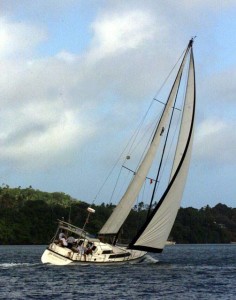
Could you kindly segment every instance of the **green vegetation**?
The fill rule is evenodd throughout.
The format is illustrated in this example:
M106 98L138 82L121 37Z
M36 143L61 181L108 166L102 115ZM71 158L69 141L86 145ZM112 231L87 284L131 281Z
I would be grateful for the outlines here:
M0 189L0 244L47 244L54 235L57 225L57 220L63 218L77 226L82 227L86 219L87 214L86 210L89 205L87 203L73 199L68 195L59 192L49 193L35 190L31 187L23 189L21 187L15 188L11 188L5 184ZM194 208L180 208L173 228L170 237L178 243L228 243L231 241L236 241L236 208L230 208L223 204L219 204L212 208L207 206L199 210ZM120 242L126 243L137 231L145 219L147 214L147 208L142 202L132 210L130 215L122 228ZM97 211L91 217L86 227L87 231L95 235L103 225L114 208L112 204L102 204L98 206L91 206Z

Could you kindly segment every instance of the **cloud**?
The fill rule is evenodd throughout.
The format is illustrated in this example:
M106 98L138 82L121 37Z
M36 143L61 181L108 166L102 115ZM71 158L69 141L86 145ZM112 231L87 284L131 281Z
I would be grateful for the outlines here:
M183 51L191 35L198 35L194 48L197 74L197 104L199 120L197 120L193 159L197 162L198 168L210 162L216 166L235 164L235 148L234 87L235 67L228 56L227 64L230 68L219 66L218 54L221 49L216 44L216 28L221 21L222 11L235 7L234 2L228 1L215 5L215 1L139 1L94 1L92 7L90 2L82 4L77 1L61 1L58 7L53 0L44 5L27 1L10 1L3 1L6 9L1 11L0 28L0 53L1 63L0 90L1 107L0 116L0 149L1 165L12 172L7 172L6 183L14 176L17 186L24 176L16 176L14 171L28 169L29 176L25 181L27 185L43 182L42 189L49 188L65 190L65 178L70 170L73 174L73 184L67 182L67 192L88 200L90 189L86 180L102 173L98 179L102 179L104 169L111 163L127 139L136 127L156 92ZM77 52L78 35L76 29L80 27L80 39L85 35L87 49ZM68 30L75 31L71 34L72 40L55 40ZM73 165L73 171L70 167L59 175L58 168ZM71 29L66 25L71 16L75 22ZM53 171L44 179L46 167ZM61 184L59 188L55 176L61 176ZM83 18L81 11L85 12L86 22L80 23ZM82 182L84 191L79 190L78 181ZM88 20L92 20L89 35ZM4 10L8 13L8 17L2 15ZM91 181L94 187L95 181L94 177ZM34 171L36 177L30 177Z
M50 103L34 103L25 106L21 109L10 111L5 116L1 123L2 132L0 136L1 149L0 151L1 161L8 160L13 160L16 164L22 168L43 169L54 163L61 165L70 161L70 157L69 153L73 152L76 147L77 151L89 133L89 129L84 127L86 127L86 123L82 123L75 112L66 109L62 106L58 108L58 104Z
M140 112L140 108L149 95L153 96L156 90L157 74L162 73L170 59L170 50L162 51L167 47L161 42L168 30L168 24L157 18L148 10L134 10L126 11L119 14L117 12L100 14L92 24L93 36L89 50L79 55L62 50L54 56L50 57L29 59L23 55L19 61L7 59L3 60L3 65L5 69L4 76L0 78L0 95L5 108L2 124L5 133L2 137L2 155L5 159L6 156L24 165L26 161L31 162L33 168L44 161L48 164L50 159L54 162L55 158L65 153L65 145L72 150L79 147L82 142L88 143L92 132L102 139L106 132L112 135L103 123L109 124L123 135L132 120L137 123L137 116ZM16 42L12 53L23 54L34 51L36 46L43 41L42 34L29 43L29 35L37 32L42 33L40 28L32 27L25 23L12 23L5 20L4 26L10 32L11 40L21 41L16 37L22 37L22 43ZM56 137L59 131L62 139ZM66 141L60 146L61 141ZM150 95L150 91L154 92Z
M113 12L106 14L101 15L91 26L94 32L94 37L92 41L92 46L90 52L90 56L95 59L100 59L109 55L116 55L126 51L130 49L134 49L138 47L142 47L146 41L154 39L158 27L152 15L146 11L136 10L127 11L120 14Z
M218 100L218 102L225 104L225 102L231 103L231 104L235 103L236 105L236 96L235 98L236 90L235 84L236 80L236 66L234 65L229 67L225 67L221 70L216 72L210 76L207 81L207 84L204 89L210 91L210 98L214 101Z
M14 57L27 54L37 45L41 42L46 39L46 34L43 30L38 28L32 24L27 24L19 22L12 22L5 18L0 16L0 41L1 39L0 48L0 58L2 59L7 58Z
M210 162L214 164L235 164L236 162L235 156L236 146L236 135L234 129L236 125L235 121L230 122L230 121L227 122L221 119L217 119L211 117L202 122L198 127L195 138L195 149L194 153L198 159L202 160L209 163Z
M83 78L77 68L79 63L75 55L62 51L54 57L48 57L39 59L28 55L33 53L38 45L44 41L45 34L41 29L24 22L19 23L11 22L7 18L1 19L0 36L3 41L0 48L2 75L0 79L1 119L0 123L1 129L0 140L1 146L0 153L2 164L6 161L9 166L13 164L22 168L43 169L55 163L59 165L70 162L73 158L68 154L79 149L85 138L88 140L95 130L84 117L82 108L87 99L78 96L79 89L77 85Z
M62 51L60 52L56 55L56 59L57 58L60 60L70 63L75 62L77 57L75 57L77 56L67 51Z

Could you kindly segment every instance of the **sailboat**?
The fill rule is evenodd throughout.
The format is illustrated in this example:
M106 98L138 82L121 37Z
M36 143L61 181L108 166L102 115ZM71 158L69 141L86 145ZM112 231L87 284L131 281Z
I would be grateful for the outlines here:
M48 263L56 265L80 264L116 264L133 263L142 261L147 253L159 253L163 251L174 223L180 205L189 167L193 140L193 136L195 109L195 75L193 51L193 45L194 37L189 42L183 54L183 57L175 78L169 92L160 117L157 121L154 132L144 156L119 202L106 222L100 230L96 238L92 237L89 233L85 231L85 226L80 228L59 219L57 231L51 242L43 254L41 258L42 263ZM181 118L174 156L167 186L155 206L153 208L153 200L156 192L155 190L158 179L159 167L151 199L150 207L146 220L128 245L122 246L117 243L117 239L124 223L133 207L138 196L147 177L154 160L159 147L162 145L162 152L164 153L166 142L163 142L164 136L163 132L167 132L166 137L170 129L172 117L176 107L176 101L178 93L183 90L180 86L184 70L187 70L187 78L184 88L184 98ZM95 212L93 208L89 207L86 223L91 215ZM74 243L68 243L70 235Z

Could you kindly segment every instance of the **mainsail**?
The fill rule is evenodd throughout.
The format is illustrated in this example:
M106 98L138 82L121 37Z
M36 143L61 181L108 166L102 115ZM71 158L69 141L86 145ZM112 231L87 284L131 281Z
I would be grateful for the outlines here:
M179 207L186 175L188 167L189 161L192 136L193 117L194 117L194 104L187 104L193 108L186 109L192 111L191 117L184 117L188 122L191 118L191 124L189 125L182 126L182 132L186 132L179 137L179 149L176 153L175 164L173 171L173 175L166 192L155 209L150 216L147 222L130 245L130 248L135 248L139 249L143 248L156 249L161 249L161 248L168 237L168 233L172 226ZM159 145L162 138L162 131L166 126L177 95L180 82L184 67L186 63L189 52L191 52L190 65L188 84L188 89L193 91L186 93L186 102L191 103L187 99L191 98L195 99L194 76L194 69L192 49L192 39L187 48L164 109L153 138L149 148L133 179L127 189L125 193L109 218L98 234L105 235L117 234L130 212L140 191L153 162ZM156 214L161 216L161 221L156 221ZM166 223L170 223L172 223L170 229L166 229ZM161 235L159 239L157 232L161 228ZM173 196L178 200L174 202Z
M130 244L128 248L143 250L151 252L162 252L175 220L180 204L187 176L190 160L193 138L193 132L195 108L195 82L194 61L192 47L192 39L189 44L190 48L190 55L188 79L185 97L185 101L180 131L173 165L169 184L167 188L159 202L148 218L148 219L136 236Z

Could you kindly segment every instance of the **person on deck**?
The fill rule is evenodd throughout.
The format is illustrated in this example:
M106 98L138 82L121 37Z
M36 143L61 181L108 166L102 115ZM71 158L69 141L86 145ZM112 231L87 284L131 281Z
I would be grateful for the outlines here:
M93 243L89 242L88 242L86 250L86 253L87 255L90 254L92 255L93 249Z
M68 245L65 234L62 232L59 234L59 240L62 247L67 247Z
M80 254L84 256L84 260L86 261L86 249L83 244L83 243L80 245L78 245L77 250Z
M69 236L67 240L67 245L68 243L67 248L72 249L74 245L77 240L72 236Z

